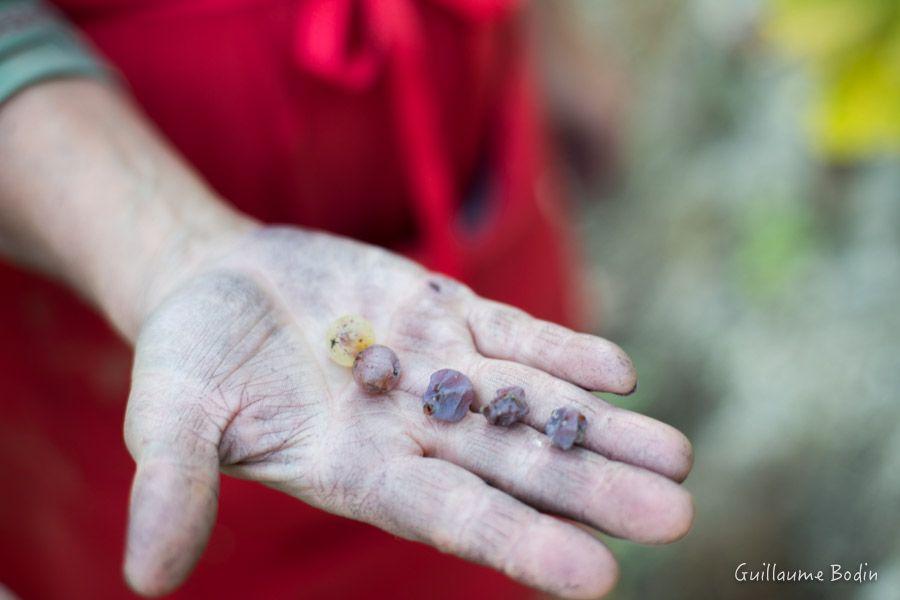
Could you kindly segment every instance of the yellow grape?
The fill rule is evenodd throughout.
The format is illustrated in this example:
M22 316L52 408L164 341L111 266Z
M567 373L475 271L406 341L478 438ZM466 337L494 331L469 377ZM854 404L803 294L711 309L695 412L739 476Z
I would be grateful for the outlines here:
M351 367L358 353L375 343L374 331L371 324L361 316L355 315L345 315L334 321L327 331L327 339L329 347L329 357L336 363L345 367Z

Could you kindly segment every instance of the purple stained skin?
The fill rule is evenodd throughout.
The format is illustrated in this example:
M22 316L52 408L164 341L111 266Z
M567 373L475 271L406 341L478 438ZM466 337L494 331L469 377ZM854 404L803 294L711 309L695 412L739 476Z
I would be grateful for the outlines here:
M432 374L426 391L423 397L423 412L435 419L443 421L454 422L460 421L466 414L475 396L474 388L471 382L463 373L450 369L442 369Z
M525 401L525 392L521 387L516 386L502 388L497 390L495 398L487 405L482 408L482 413L490 424L504 427L508 427L521 420L528 414L528 407Z
M553 411L544 431L550 439L552 445L563 450L569 450L574 444L583 442L587 422L586 418L577 410L571 407L560 407Z
M383 394L395 388L401 375L401 369L399 359L391 349L382 345L372 345L360 352L356 357L353 365L352 372L355 381L366 392L372 394Z

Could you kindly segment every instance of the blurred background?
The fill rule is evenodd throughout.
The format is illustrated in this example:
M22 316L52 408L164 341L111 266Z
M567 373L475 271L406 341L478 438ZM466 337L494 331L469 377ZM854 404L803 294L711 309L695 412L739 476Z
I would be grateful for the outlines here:
M610 540L622 562L622 582L613 598L900 598L900 0L587 0L547 4L541 9L578 35L556 36L571 43L549 44L547 76L559 109L555 125L568 150L570 177L581 200L581 225L591 266L588 280L603 300L598 319L600 332L622 344L638 365L641 383L635 396L611 401L658 417L687 432L695 444L696 466L687 484L697 500L697 522L686 540L665 548L651 548ZM734 569L743 562L756 571L766 562L788 569L824 570L828 579L832 562L854 571L861 562L879 573L876 584L737 584Z

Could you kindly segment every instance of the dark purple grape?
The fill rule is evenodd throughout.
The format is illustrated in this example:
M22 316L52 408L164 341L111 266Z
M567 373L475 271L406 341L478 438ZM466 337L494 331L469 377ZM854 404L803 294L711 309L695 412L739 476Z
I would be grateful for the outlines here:
M352 372L355 381L365 392L372 394L383 394L395 388L400 378L401 370L399 359L391 349L382 345L372 345L358 353L353 364Z
M484 406L481 411L490 424L508 427L523 419L528 414L528 407L525 401L525 392L521 387L512 386L498 389L495 397L490 404Z
M475 396L474 388L471 382L463 373L450 369L442 369L432 374L426 391L423 397L423 412L437 420L453 422L459 421L466 415Z
M574 444L583 442L584 438L587 420L579 411L571 407L560 407L553 411L546 426L545 431L553 446L566 450L570 449Z

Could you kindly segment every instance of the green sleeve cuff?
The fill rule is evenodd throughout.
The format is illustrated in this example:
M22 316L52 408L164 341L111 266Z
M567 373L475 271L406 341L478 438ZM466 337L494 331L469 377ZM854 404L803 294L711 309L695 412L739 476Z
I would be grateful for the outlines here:
M49 8L39 3L21 0L0 0L0 104L28 86L41 81L57 77L80 76L114 79L108 68L93 55L85 43Z

